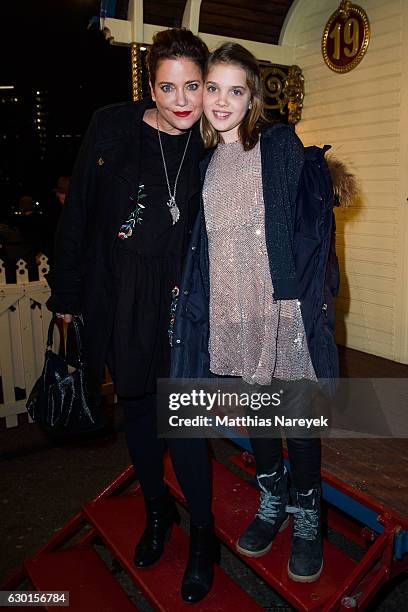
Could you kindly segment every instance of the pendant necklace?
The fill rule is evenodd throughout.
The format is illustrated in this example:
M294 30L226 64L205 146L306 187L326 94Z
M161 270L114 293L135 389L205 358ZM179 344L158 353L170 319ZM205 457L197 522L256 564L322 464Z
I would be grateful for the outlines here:
M175 181L174 186L173 193L170 186L167 168L160 134L159 123L159 113L157 110L156 115L156 122L159 142L162 159L166 181L169 195L169 199L167 203L172 220L172 224L175 225L180 217L180 211L177 205L176 200L176 193L177 185L182 166L186 155L187 150L190 140L192 130L190 129L187 141L178 170Z

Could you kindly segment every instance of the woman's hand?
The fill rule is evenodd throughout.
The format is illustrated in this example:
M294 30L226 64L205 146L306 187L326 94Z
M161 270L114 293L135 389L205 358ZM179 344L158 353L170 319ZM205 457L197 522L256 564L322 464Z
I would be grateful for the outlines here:
M73 316L72 314L68 314L56 313L57 318L63 319L65 321L63 322L70 323L72 320Z

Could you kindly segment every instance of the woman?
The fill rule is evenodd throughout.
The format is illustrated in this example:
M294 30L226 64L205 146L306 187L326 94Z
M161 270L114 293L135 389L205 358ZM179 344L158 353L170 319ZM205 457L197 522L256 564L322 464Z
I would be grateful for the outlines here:
M205 147L216 147L203 163L203 209L193 233L192 251L187 260L173 332L172 377L192 376L203 377L213 375L239 377L249 384L268 385L275 381L304 381L313 387L318 379L337 375L337 357L333 337L324 319L326 314L332 316L332 301L329 308L324 301L332 228L332 198L329 179L324 167L321 173L325 183L315 216L312 210L301 220L297 195L304 165L304 148L289 126L276 125L260 131L262 120L262 88L258 64L252 54L238 44L226 43L210 55L205 72L202 131ZM291 489L292 505L289 509L288 475L283 463L281 438L265 439L250 436L257 467L257 480L261 494L258 513L236 543L238 551L246 556L260 556L269 550L278 531L287 525L287 509L294 513L292 549L288 567L289 577L296 581L311 582L320 576L323 566L320 515L320 477L321 447L319 438L307 439L288 438L287 443L291 468ZM302 397L292 391L291 409L303 410ZM189 295L194 295L194 322L189 314ZM338 273L333 257L333 276ZM317 148L324 166L323 152ZM305 286L304 278L312 279Z
M168 376L169 362L168 329L172 291L180 280L181 265L198 207L199 189L198 165L203 149L197 124L202 112L203 68L209 51L201 40L186 29L170 29L155 36L147 58L152 100L110 106L95 112L77 160L56 238L55 264L48 278L52 293L48 306L68 323L74 314L81 313L84 319L86 356L89 369L91 395L97 403L105 363L108 362L124 417L125 432L130 455L144 495L146 511L146 528L135 549L134 562L141 569L160 559L166 537L173 523L179 520L177 509L163 481L163 460L164 440L157 438L156 415L156 378ZM212 564L216 546L212 523L208 454L203 440L170 440L169 444L176 473L188 503L191 519L189 560L183 581L182 594L185 601L198 601L210 590L212 579Z

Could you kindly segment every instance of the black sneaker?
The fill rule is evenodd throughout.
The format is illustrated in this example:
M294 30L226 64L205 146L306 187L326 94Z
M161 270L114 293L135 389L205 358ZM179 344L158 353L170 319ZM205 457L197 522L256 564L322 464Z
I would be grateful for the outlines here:
M291 556L288 565L288 576L293 580L299 582L313 582L317 580L322 572L323 564L321 522L321 489L311 489L305 493L301 493L292 487L291 494L294 506L287 506L287 511L293 514L293 531Z
M288 480L286 467L279 471L269 474L263 474L257 475L258 486L261 492L259 509L253 520L246 529L237 541L236 546L237 551L246 556L257 557L265 554L271 549L273 540L278 532L283 530L288 524L289 519L285 508L288 502Z

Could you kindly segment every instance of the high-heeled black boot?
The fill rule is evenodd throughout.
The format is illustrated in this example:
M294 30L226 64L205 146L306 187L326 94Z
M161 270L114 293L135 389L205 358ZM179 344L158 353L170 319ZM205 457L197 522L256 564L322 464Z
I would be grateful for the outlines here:
M169 539L172 525L180 522L180 517L175 502L167 490L159 497L151 499L145 498L146 520L146 527L135 549L134 558L134 562L137 567L141 568L149 566L156 562L162 555L165 542Z
M219 542L215 535L214 531L213 522L205 527L190 525L190 539L189 556L187 565L183 579L181 592L183 600L189 603L196 603L205 597L211 589L214 575L214 562L219 562L220 558L220 547Z

